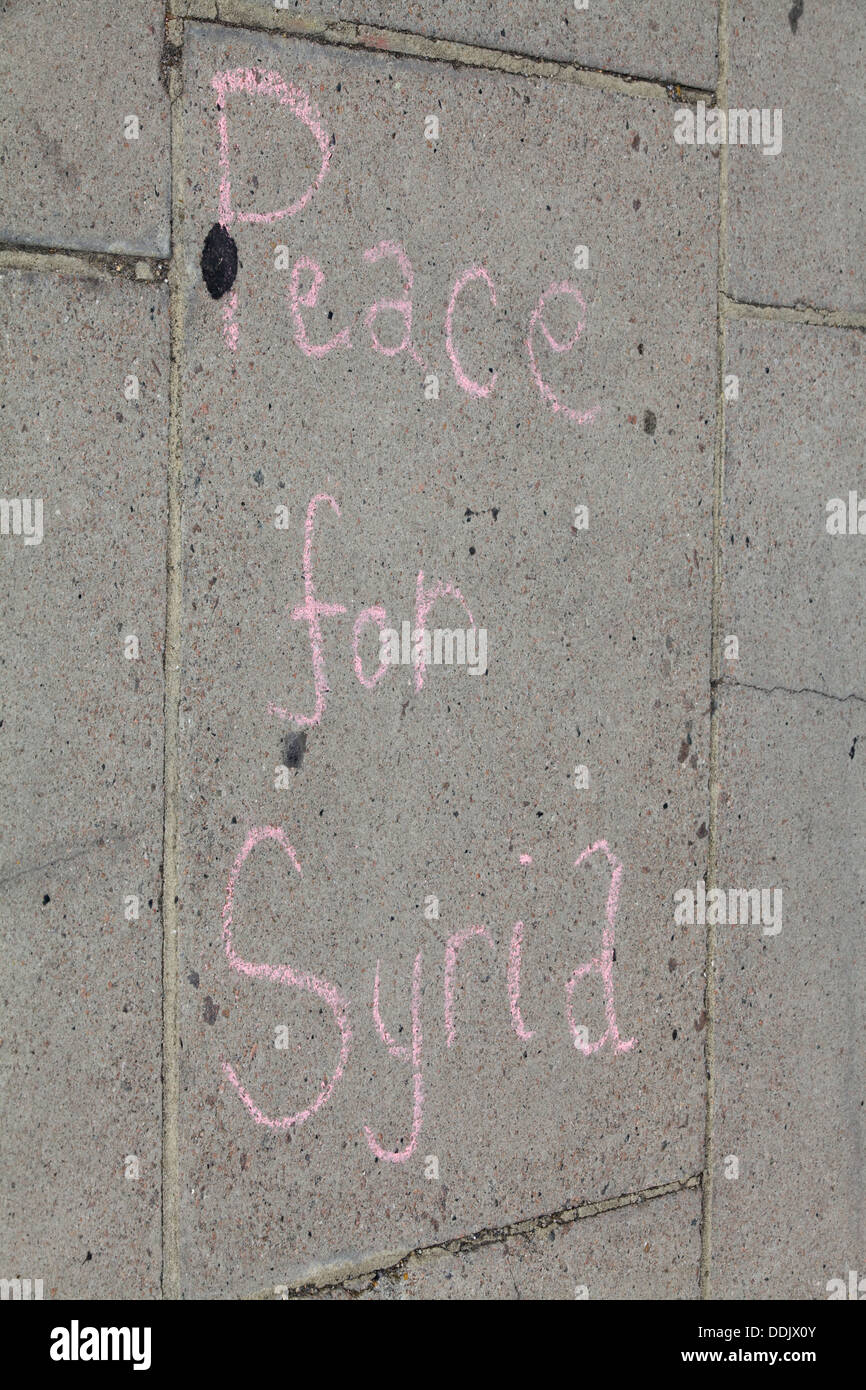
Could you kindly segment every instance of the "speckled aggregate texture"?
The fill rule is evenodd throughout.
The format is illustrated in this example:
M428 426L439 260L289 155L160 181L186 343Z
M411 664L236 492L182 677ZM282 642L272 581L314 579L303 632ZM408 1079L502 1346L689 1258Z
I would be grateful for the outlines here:
M862 534L848 534L851 491L866 499L862 465L866 418L866 340L860 332L802 325L740 322L727 328L726 371L738 377L740 397L727 408L723 528L723 631L738 638L738 659L722 662L725 677L764 687L806 688L839 697L855 694L866 699L864 637ZM831 534L827 528L843 510L845 534Z
M540 1228L455 1255L443 1251L413 1259L397 1269L302 1297L322 1299L512 1301L526 1298L561 1301L694 1299L697 1295L700 1248L700 1193L692 1188L633 1206L603 1213L589 1219Z
M0 589L3 615L0 810L0 930L4 942L2 1055L4 1075L0 1264L6 1277L43 1279L44 1297L157 1297L160 1277L160 1121L161 920L159 911L163 796L162 646L165 623L165 478L161 462L167 439L167 294L154 288L6 271L0 278L0 314L7 330L0 358L0 439L4 499L42 500L42 541L29 545L11 530L0 540ZM139 384L138 400L125 397L125 382L134 373ZM139 639L139 659L125 658L130 635Z
M717 0L590 0L580 8L571 0L486 0L468 5L464 0L406 0L304 0L293 0L283 10L294 16L322 15L418 34L634 75L676 81L707 89L715 84L717 65ZM274 0L253 0L247 7L253 16L257 9L274 12Z
M668 109L537 81L474 73L190 26L185 45L187 179L185 624L181 724L185 799L182 830L183 1236L186 1265L199 1290L239 1293L334 1262L442 1239L698 1172L703 1133L701 933L673 927L670 876L687 883L705 871L712 431L713 160L671 146ZM287 224L234 224L239 256L234 352L196 262L215 214L220 177L212 74L243 65L284 73L314 97L335 143L330 172L309 205ZM420 691L403 665L368 691L353 672L352 627L360 609L383 604L396 627L413 620L417 573L457 585L488 636L488 674L431 666ZM303 1126L280 1131L253 1120L221 1067L226 1060L269 1119L300 1109L336 1063L340 1034L319 999L230 969L220 941L226 880L252 826L281 826L301 861L302 879L273 840L246 861L235 899L235 949L247 960L313 972L347 997L354 1040L345 1073L329 1102ZM620 1031L631 1053L576 1051L566 1016L566 981L600 950L610 873L602 855L575 870L577 854L603 837L624 864L613 976ZM237 209L268 210L309 148L266 98L229 97L233 200ZM333 495L342 512L320 504L313 548L316 592L348 613L322 619L328 702L285 789L273 785L292 727L267 711L270 704L309 714L315 705L307 625L290 617L303 595L304 514L314 494ZM564 399L600 412L584 427L554 412L533 383L524 340L538 295L567 278L579 285L588 307L575 362L546 351L542 365ZM410 1142L411 1070L380 1042L370 1009L378 960L384 1025L408 1035L412 964L420 950L424 1109L417 1154L401 1165L373 1159L364 1125L395 1151ZM400 241L413 266L413 338L422 361L373 353L363 316L375 300L395 297L395 263L364 264L365 249ZM474 263L488 267L498 304L476 292L461 315L460 352L474 375L497 381L490 397L471 399L455 384L442 323L454 280ZM350 326L353 345L312 360L295 345L290 266L311 256L325 272L319 303L304 313L312 343ZM506 974L514 921L527 923L522 990L531 1041L513 1031ZM452 1047L445 1038L443 970L448 937L473 923L489 930L460 949ZM594 1041L604 1032L602 989L578 984L575 1019ZM559 296L555 337L568 338L574 302ZM437 111L443 125L435 148L424 138L425 115ZM463 610L445 599L433 622L458 625ZM591 247L589 272L572 271L575 242ZM579 502L590 506L589 532L572 528ZM575 790L575 765L589 768L590 789ZM368 675L378 658L370 639L361 649ZM424 1179L425 1157L437 1158L439 1179ZM378 331L397 343L393 310ZM424 397L429 373L440 381L439 399ZM439 898L438 920L424 917L428 895ZM288 1026L292 1047L276 1048L278 1026ZM287 270L274 268L281 244L290 248Z
M864 1009L862 837L866 735L861 548L866 544L862 63L866 14L855 0L652 0L480 0L173 0L171 5L32 0L1 7L0 45L0 1281L38 1280L45 1299L451 1300L823 1299L863 1277ZM782 116L779 153L676 139L714 104ZM411 638L419 626L440 637L422 665Z
M166 256L169 249L170 201L169 104L160 79L159 61L163 42L164 6L152 0L31 0L2 6L0 16L0 239L31 245Z
M731 68L728 91L728 107L782 111L782 153L766 156L760 148L736 146L730 149L729 199L730 291L739 299L760 303L866 312L866 123L863 118L863 74L866 69L866 7L858 0L833 0L793 5L787 0L769 0L763 4L731 5L729 35Z
M720 710L724 774L720 813L719 884L724 888L741 885L782 889L781 930L774 935L755 925L718 926L716 1142L720 1179L716 1185L712 1297L744 1299L826 1299L831 1279L847 1280L864 1237L862 1200L866 1071L863 1043L866 978L861 947L865 884L860 859L861 828L866 810L862 757L866 735L866 707L855 699L844 704L812 696L725 690Z

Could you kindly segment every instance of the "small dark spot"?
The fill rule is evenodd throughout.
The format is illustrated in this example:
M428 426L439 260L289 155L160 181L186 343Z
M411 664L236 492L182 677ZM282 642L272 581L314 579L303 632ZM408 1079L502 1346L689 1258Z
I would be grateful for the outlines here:
M681 764L686 761L689 755L689 746L685 739L681 741L681 745L677 757L677 761Z
M257 485L261 486L263 482L264 478L262 470L258 469L252 476L253 480Z
M302 764L306 749L307 736L305 730L289 735L286 740L285 751L285 764L289 769L299 770Z
M695 1021L694 1025L696 1031L700 1032L705 1027L707 1019L706 1011L702 1010L699 1016Z
M93 1257L92 1252L88 1251L85 1258L84 1263L91 1261Z
M673 1040L676 1040L678 1036L678 1031L679 1030L675 1029L672 1032L672 1036Z
M240 1155L240 1165L241 1171L245 1171L248 1165L249 1159L248 1155L245 1153Z
M640 144L640 134L636 132L631 143L632 150L639 150Z
M195 988L199 988L200 980L199 974L193 970L188 976L188 979L191 985Z
M644 416L643 426L646 433L652 435L655 433L657 421L656 416L651 410L646 410Z
M475 555L477 549L473 546L469 546L469 554L471 555Z
M44 894L42 902L44 906L51 902L50 895L46 893ZM853 748L852 750L852 757L853 755Z
M643 355L644 347L642 342L637 344L637 350L639 355Z
M638 211L641 206L641 200L637 198L633 200L633 210Z
M203 1007L203 1017L208 1024L212 1025L216 1022L219 1015L219 1008L208 994L205 999Z
M849 758L853 759L855 755L855 750L857 741L859 736L855 736L849 751Z
M795 1L788 13L788 17L792 33L796 36L798 23L804 12L804 0L795 0Z
M706 823L702 822L697 831L698 838L705 838L708 834Z
M219 299L231 288L237 275L238 263L237 245L225 227L219 222L212 226L205 240L201 257L201 266L203 278L209 293L215 299Z
M671 957L668 962L668 968L671 973L677 968L678 963L675 958Z

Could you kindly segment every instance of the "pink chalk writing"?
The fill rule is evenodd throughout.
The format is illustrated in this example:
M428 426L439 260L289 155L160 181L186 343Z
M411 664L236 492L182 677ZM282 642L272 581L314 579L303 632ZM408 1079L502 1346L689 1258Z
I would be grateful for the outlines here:
M369 1126L365 1126L365 1133L370 1149L379 1160L394 1163L402 1163L408 1160L415 1151L422 1124L424 1099L421 1066L422 1034L420 1015L420 1002L422 954L419 950L414 963L411 1000L411 1013L412 1035L411 1062L413 1070L413 1114L411 1134L406 1146L401 1150L385 1150ZM391 1055L403 1060L410 1060L408 1049L397 1045L386 1031L380 1018L378 1001L379 973L378 962L374 995L374 1018L379 1032Z
M399 300L380 300L371 305L364 318L365 327L369 330L373 349L390 358L407 349L419 366L423 367L424 363L416 349L411 343L412 301L408 296L413 284L413 271L406 253L399 244L389 241L382 241L375 247L364 251L364 260L369 263L375 263L385 256L391 256L398 261L404 281L406 298ZM375 331L375 322L380 313L391 309L401 314L404 320L404 331L402 341L398 346L386 347L382 345Z
M316 597L312 573L312 549L316 512L320 502L328 502L339 518L340 508L334 498L327 494L317 494L311 499L307 510L303 562L305 601L294 609L291 616L296 621L307 621L311 651L316 701L313 715L291 714L286 710L270 704L269 711L282 719L291 719L301 727L316 726L320 721L325 708L328 689L325 672L321 617L346 613L344 605L322 603Z
M380 632L388 627L387 611L379 604L361 610L355 620L353 627L353 660L355 673L359 681L365 688L373 690L389 668L388 659L382 659L375 673L370 677L364 676L362 661L359 648L361 634L365 626L375 622Z
M634 1037L624 1042L619 1039L614 1003L613 986L614 923L618 906L623 866L610 849L606 840L598 840L595 844L585 849L575 862L575 867L580 866L598 852L603 852L611 869L611 878L606 907L606 924L600 956L576 968L566 986L568 1019L575 1045L586 1055L590 1055L601 1048L610 1039L615 1053L627 1052L634 1046ZM578 980L595 971L602 977L607 1028L600 1038L593 1043L584 1043L573 1016L573 995Z
M217 94L217 108L219 112L220 160L221 177L219 203L219 222L228 229L236 217L239 222L269 224L282 218L293 216L304 208L324 179L330 160L330 137L307 93L291 84L287 84L279 74L258 68L250 69L239 68L215 74L211 82ZM266 213L242 212L232 209L227 115L225 110L228 94L242 92L251 97L266 97L275 100L296 118L310 131L321 152L321 165L316 178L297 199L283 209Z
M534 1036L533 1030L528 1030L524 1023L519 1004L521 988L520 982L522 945L524 926L523 921L517 921L514 926L510 947L507 980L512 1025L518 1037L525 1041ZM522 861L530 856L521 856Z
M348 1015L348 1004L335 986L309 973L298 974L288 965L274 966L246 961L234 950L233 933L234 893L238 878L248 856L257 845L267 840L274 840L287 856L299 876L302 872L294 850L281 828L266 826L252 829L234 863L229 877L223 910L223 941L230 968L251 978L263 978L316 995L332 1012L341 1039L339 1058L332 1076L324 1080L314 1101L303 1109L276 1119L268 1117L256 1104L229 1062L222 1060L222 1069L255 1122L279 1131L302 1124L327 1103L343 1073L348 1059L352 1035Z
M331 1076L324 1078L314 1099L303 1108L276 1118L264 1113L229 1062L221 1058L222 1071L254 1122L279 1130L302 1125L329 1101L346 1070L352 1039L348 1001L336 986L310 973L297 972L292 966L248 962L234 949L233 928L235 888L246 860L257 845L271 840L279 846L299 876L302 872L298 858L283 829L266 826L251 829L230 871L223 909L223 941L229 968L244 976L280 983L314 995L329 1008L340 1036L339 1055ZM565 986L567 1020L575 1046L588 1056L610 1042L615 1055L631 1051L636 1039L621 1040L617 1026L613 987L614 929L624 866L605 841L600 839L583 851L573 863L578 868L599 852L605 855L611 872L600 955L574 969ZM412 1068L412 1121L409 1139L399 1148L388 1149L370 1125L363 1126L368 1145L377 1160L401 1165L414 1155L422 1126L425 1097L422 1076L422 1042L421 1003L422 953L419 949L414 960L411 991L411 1045L399 1043L388 1030L382 1018L380 999L381 962L377 959L371 1011L376 1032L392 1058ZM474 937L482 937L492 951L497 946L485 925L473 924L450 934L445 947L443 967L444 987L443 1023L448 1049L455 1043L455 981L457 961L461 948ZM593 1043L585 1043L573 1016L573 996L578 981L596 972L602 980L607 1027L603 1035ZM522 1043L536 1035L524 1025L520 1007L520 974L524 924L517 920L512 933L507 968L507 989L513 1030Z
M462 389L471 396L481 398L489 396L496 382L497 372L492 373L490 382L486 385L482 385L468 377L462 367L453 343L453 318L458 298L467 284L476 279L482 279L488 287L491 303L495 307L497 303L496 295L492 280L483 266L473 266L465 271L457 280L452 291L445 317L445 334L446 350L452 365L455 378Z
M231 351L236 351L239 337L239 328L235 320L238 303L238 296L236 291L231 293L222 312L222 330L224 339Z
M591 422L600 408L595 406L583 412L576 411L559 401L551 388L542 379L535 355L534 336L536 325L540 325L543 334L550 348L556 353L566 353L574 347L584 329L585 321L580 319L573 333L566 343L561 343L553 338L543 318L543 312L547 299L555 295L571 295L585 315L586 305L579 291L567 282L552 285L541 296L531 316L526 344L529 355L533 378L544 400L548 402L555 413L561 412L569 419L580 425Z
M484 925L472 925L452 934L449 938L446 946L444 976L444 1015L447 1046L451 1048L456 1038L456 1030L454 1024L454 981L456 970L457 955L462 945L473 936L482 936L493 946L492 938Z
M241 68L215 73L211 81L217 95L220 177L218 223L227 230L234 223L269 225L302 212L321 185L329 168L332 150L331 139L308 93L284 80L278 73L257 68ZM227 101L232 94L267 98L286 110L309 131L321 152L321 163L315 178L293 202L270 212L239 211L232 206ZM539 330L548 348L557 355L572 351L585 328L586 305L579 291L567 282L554 282L541 294L530 318L525 342L532 379L543 400L557 416L581 426L590 423L600 410L598 405L580 411L562 401L542 375L535 345ZM421 370L426 364L412 337L414 273L405 248L396 241L384 239L361 253L363 261L371 266L388 257L396 261L404 285L401 297L377 299L362 314L370 351L392 358L406 351ZM310 343L302 311L316 307L325 272L310 255L302 255L294 265L288 299L294 329L293 342L310 365L339 348L352 348L350 326L342 327L328 342ZM444 314L445 349L457 387L472 398L482 400L493 396L499 373L491 368L487 382L473 380L463 365L455 343L455 317L461 296L476 280L485 284L490 305L497 308L498 300L493 278L484 265L476 263L462 270L455 279ZM543 315L547 302L559 296L573 297L582 315L575 330L564 343L553 337ZM378 335L377 319L390 310L403 318L403 334L398 345L387 346ZM230 352L238 348L237 291L222 312L222 334ZM301 275L312 272L312 283L302 294Z
M415 623L416 631L425 629L430 612L435 602L441 598L449 596L455 598L463 607L467 615L471 629L475 629L476 625L467 603L458 587L450 582L438 582L429 589L425 589L423 571L419 571L416 583ZM414 665L414 685L417 692L423 688L426 663L423 643L416 645Z
M305 355L315 358L321 358L334 349L341 346L351 348L350 331L348 327L343 328L328 343L312 344L308 341L306 329L301 312L301 306L312 309L316 306L319 290L324 280L324 274L316 262L305 255L298 260L293 268L289 296L290 308L295 326L295 343ZM312 284L304 295L300 295L300 277L303 270L314 272Z
M317 598L314 580L312 552L317 508L324 501L340 516L339 506L331 495L323 493L312 496L307 508L303 557L305 600L291 611L292 620L307 622L314 682L315 706L312 714L291 713L286 707L270 702L267 713L293 722L301 728L320 724L326 707L329 690L325 666L324 641L320 619L347 613L346 607L338 603L324 603ZM380 654L380 664L372 675L365 675L360 649L361 638L366 625L376 623L380 633L388 626L386 610L380 604L361 609L355 619L352 632L353 669L358 680L367 690L373 691L388 670L397 666ZM476 627L471 611L459 588L452 581L439 581L426 589L423 571L417 574L415 603L416 631L424 632L433 604L444 598L451 598L461 604L467 615L472 629ZM423 640L413 645L414 688L419 691L424 685L426 667L425 644Z

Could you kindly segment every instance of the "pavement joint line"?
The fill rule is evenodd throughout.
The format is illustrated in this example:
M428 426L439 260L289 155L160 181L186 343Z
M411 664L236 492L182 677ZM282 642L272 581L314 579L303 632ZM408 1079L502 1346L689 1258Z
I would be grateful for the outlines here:
M709 803L706 883L708 891L716 886L717 866L719 784L719 718L715 686L721 667L721 587L723 556L721 538L721 527L724 491L726 326L725 307L728 277L728 146L722 142L719 153L717 300L717 394L712 517L712 580L710 678L710 740L708 781ZM702 1186L700 1283L701 1299L711 1298L712 1230L714 1163L715 1041L715 972L716 938L715 923L707 921L704 1012L706 1019L705 1048L706 1096L703 1181ZM716 104L726 109L729 71L728 23L728 0L718 0L718 91Z
M178 838L180 790L178 750L181 691L183 443L182 439L183 297L183 258L178 252L183 214L182 80L178 68L169 64L164 71L170 99L171 211L171 257L169 277L169 336L170 358L169 395L169 450L167 475L166 622L164 657L164 795L162 911L162 1146L161 1201L162 1239L161 1292L163 1300L181 1298L180 1253L179 1081L178 971L179 967L178 910ZM166 34L176 33L176 26L167 18Z
M726 294L722 294L722 307L726 319L778 322L852 329L861 331L866 330L866 313L821 308L809 305L792 305L788 306L772 305L737 299Z
M162 284L168 279L169 259L150 256L99 251L84 251L73 248L31 246L8 241L0 241L0 270L38 271L43 272L55 271L102 280L123 279L146 284Z
M364 1279L375 1282L379 1275L391 1275L405 1268L417 1267L444 1255L466 1254L483 1247L503 1243L510 1239L558 1226L567 1226L575 1222L644 1203L668 1195L698 1188L702 1185L702 1174L698 1173L685 1178L611 1198L607 1198L524 1219L499 1228L485 1228L469 1235L407 1250L374 1256L360 1264L324 1266L316 1274L294 1284L274 1285L246 1296L246 1301L274 1299L276 1288L283 1288L288 1296L342 1288L347 1282Z
M656 79L587 66L565 60L541 59L526 54L452 40L426 37L418 33L350 21L330 20L321 16L295 16L287 11L267 10L246 0L176 0L174 14L178 19L304 39L330 46L371 51L393 57L409 57L448 64L460 68L482 69L529 77L542 77L619 93L686 104L715 100L713 91L684 85L669 79Z
M46 273L60 273L85 278L129 280L141 284L166 284L170 275L172 258L99 251L88 251L62 246L42 247L10 241L0 241L0 272L9 270ZM853 312L806 305L774 305L738 299L726 293L721 293L722 314L726 321L761 321L866 331L866 312Z
M811 695L841 703L855 701L866 704L866 696L853 692L843 695L810 687L793 688L782 685L767 687L752 683L733 680L723 676L715 684L720 688L743 689L765 694L771 694L782 693L794 696L801 695Z

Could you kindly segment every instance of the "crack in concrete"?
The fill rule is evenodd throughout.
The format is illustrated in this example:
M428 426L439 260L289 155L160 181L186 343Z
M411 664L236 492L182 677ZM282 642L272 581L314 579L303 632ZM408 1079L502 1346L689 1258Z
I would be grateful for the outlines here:
M0 270L16 270L46 272L53 271L101 280L124 279L147 284L162 284L168 279L169 260L151 256L108 252L84 251L73 248L33 246L0 240Z
M251 1300L264 1300L282 1296L300 1298L309 1293L340 1289L350 1297L358 1297L383 1276L390 1277L407 1269L420 1266L444 1255L465 1254L486 1246L504 1243L513 1238L587 1219L654 1200L670 1194L702 1187L702 1174L694 1174L687 1178L622 1195L542 1214L500 1227L482 1229L470 1235L401 1251L380 1254L359 1264L326 1267L296 1283L275 1285L247 1296ZM366 1286L359 1290L347 1289L346 1284L366 1279ZM284 1291L282 1295L276 1294L275 1289Z
M835 327L861 331L866 330L866 313L824 309L804 304L788 306L772 305L752 301L735 299L723 292L721 299L725 318L736 320L746 320L798 324L822 327Z
M775 685L771 687L766 687L753 683L732 680L724 676L714 683L719 687L750 690L767 694L783 693L796 696L807 694L842 703L855 701L866 704L866 697L856 692L843 695L810 687L793 688L782 685Z
M565 60L540 59L517 51L496 49L460 41L428 37L415 32L314 16L299 17L282 10L268 10L241 0L178 0L177 15L185 20L300 38L336 47L368 49L395 57L409 57L447 64L457 68L484 69L531 77L544 77L631 95L689 104L715 100L713 91L685 86L674 81L597 68Z

